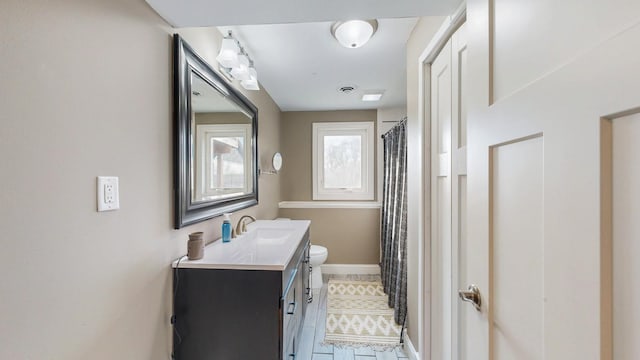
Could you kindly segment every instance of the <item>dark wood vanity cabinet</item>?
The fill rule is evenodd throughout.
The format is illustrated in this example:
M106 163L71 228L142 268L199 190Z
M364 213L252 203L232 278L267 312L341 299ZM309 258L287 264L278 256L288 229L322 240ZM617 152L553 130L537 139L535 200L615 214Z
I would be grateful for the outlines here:
M307 232L284 270L253 270L186 268L174 268L174 276L173 359L180 360L296 360L296 353L310 291L309 278L309 238Z

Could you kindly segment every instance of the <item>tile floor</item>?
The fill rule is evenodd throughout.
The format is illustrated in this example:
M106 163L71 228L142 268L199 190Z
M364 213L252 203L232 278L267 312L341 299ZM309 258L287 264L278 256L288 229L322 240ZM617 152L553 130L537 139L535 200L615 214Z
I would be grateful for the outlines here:
M314 291L314 299L312 303L308 305L300 342L297 359L302 360L405 360L407 357L402 349L398 348L393 350L383 352L379 351L375 351L371 348L367 347L354 348L350 347L335 347L331 345L323 345L325 331L326 315L327 293L327 283L328 279L325 277L323 286L319 291ZM366 280L370 280L379 279L379 276L364 275L364 276L351 275L343 278ZM337 276L330 276L333 278Z

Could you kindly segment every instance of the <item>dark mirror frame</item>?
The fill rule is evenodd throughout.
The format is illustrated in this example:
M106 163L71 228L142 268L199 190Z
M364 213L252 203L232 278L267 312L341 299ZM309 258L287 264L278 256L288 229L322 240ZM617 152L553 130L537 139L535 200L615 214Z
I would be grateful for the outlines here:
M174 33L174 74L174 171L175 225L176 229L192 224L258 204L258 154L257 147L258 109L243 95L231 86L178 35ZM194 134L191 128L191 72L195 72L227 99L234 103L251 118L252 125L251 148L253 173L251 178L253 182L252 192L244 195L217 200L197 202L192 202L191 179L193 172L190 161L192 154Z

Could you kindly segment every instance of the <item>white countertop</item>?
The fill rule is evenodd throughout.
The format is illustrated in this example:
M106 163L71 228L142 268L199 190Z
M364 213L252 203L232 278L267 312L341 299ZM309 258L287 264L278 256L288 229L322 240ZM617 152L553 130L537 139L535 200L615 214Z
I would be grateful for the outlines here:
M226 243L219 239L205 247L204 256L201 260L189 260L184 256L172 264L173 268L233 269L248 270L284 270L291 259L300 242L303 238L310 225L310 220L258 220L247 225L248 231Z

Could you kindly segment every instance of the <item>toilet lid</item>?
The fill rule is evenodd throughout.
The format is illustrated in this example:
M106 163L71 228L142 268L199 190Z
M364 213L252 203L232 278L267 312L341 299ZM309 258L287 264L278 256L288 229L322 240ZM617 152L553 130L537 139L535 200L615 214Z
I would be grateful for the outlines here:
M310 250L310 254L311 256L316 255L320 255L326 253L327 253L327 249L325 247L316 245L311 245Z

